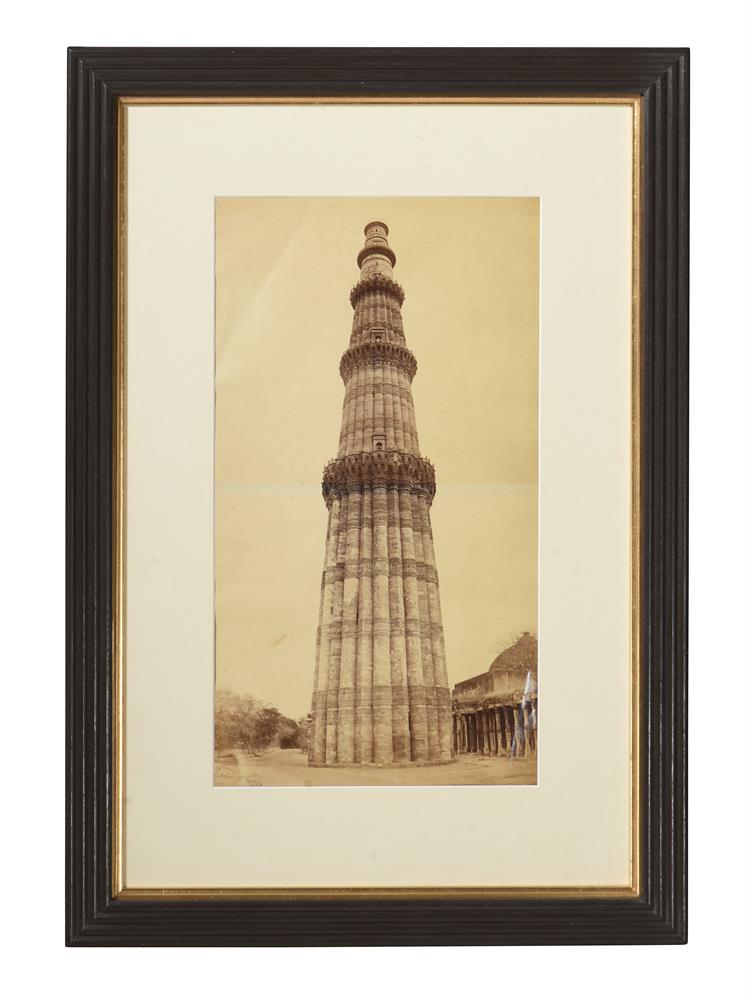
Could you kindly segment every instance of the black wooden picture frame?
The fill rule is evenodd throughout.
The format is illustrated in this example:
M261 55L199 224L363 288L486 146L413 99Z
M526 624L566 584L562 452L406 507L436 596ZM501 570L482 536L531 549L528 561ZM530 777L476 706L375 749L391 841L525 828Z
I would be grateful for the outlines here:
M683 49L70 49L68 53L67 343L67 544L66 941L73 946L275 946L680 943L686 942L686 779L688 319L688 217L689 53ZM113 662L115 473L116 165L118 99L129 97L523 97L534 95L568 97L636 95L642 98L640 481L639 553L641 698L639 896L623 899L584 897L556 899L435 896L388 898L324 897L145 899L113 897Z

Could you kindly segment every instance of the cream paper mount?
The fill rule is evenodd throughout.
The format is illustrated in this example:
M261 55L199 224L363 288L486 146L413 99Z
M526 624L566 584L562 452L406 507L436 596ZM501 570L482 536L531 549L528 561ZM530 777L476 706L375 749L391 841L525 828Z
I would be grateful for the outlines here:
M631 893L635 873L632 614L633 242L635 106L630 102L604 104L472 105L175 105L134 102L123 107L126 262L125 530L123 536L125 629L122 637L123 745L119 875L125 892L168 890L477 888ZM213 783L215 327L214 233L216 198L366 198L371 205L394 198L534 198L540 202L540 305L538 606L541 707L538 785L522 787L215 788ZM371 155L386 143L389 157Z

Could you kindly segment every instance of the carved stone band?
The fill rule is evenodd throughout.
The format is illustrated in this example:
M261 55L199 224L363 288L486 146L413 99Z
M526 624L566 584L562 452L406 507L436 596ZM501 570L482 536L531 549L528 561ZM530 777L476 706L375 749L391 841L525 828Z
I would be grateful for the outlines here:
M327 465L323 473L322 492L327 505L335 497L366 487L402 488L424 496L430 505L436 492L434 468L428 460L420 457L396 452L376 453L365 452L333 460Z
M353 288L350 294L350 301L352 306L356 306L356 303L368 292L383 292L392 296L401 306L405 298L405 294L401 286L393 280L382 275L376 273L360 280Z
M366 342L351 347L344 352L340 362L339 371L344 382L355 369L366 364L387 363L402 369L412 381L417 369L416 359L408 348L399 344L384 342Z
M360 269L363 262L368 256L376 254L386 257L394 267L396 263L396 255L387 244L376 244L372 244L364 247L359 253L357 257L357 265Z

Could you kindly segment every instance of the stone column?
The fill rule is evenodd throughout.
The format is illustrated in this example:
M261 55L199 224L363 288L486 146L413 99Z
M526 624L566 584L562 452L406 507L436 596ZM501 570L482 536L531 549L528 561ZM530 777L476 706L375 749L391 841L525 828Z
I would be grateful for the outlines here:
M334 583L340 521L340 498L334 498L330 505L329 522L323 578L323 592L320 634L320 646L313 711L313 760L317 763L326 763L327 701L330 666L331 624L333 613L333 603Z
M349 498L345 493L340 499L340 521L338 534L335 566L333 568L334 581L333 590L333 606L330 627L330 649L327 706L325 762L329 764L337 762L339 693L343 603L343 588L346 544L347 540L347 519Z
M399 375L399 371L396 366L392 366L390 370L391 375L393 411L395 448L400 452L405 452L404 424L401 406L401 393Z
M505 727L505 723L503 707L500 706L496 708L497 717L499 748L498 752L502 755L506 755L508 751L508 746L507 733Z
M423 549L425 587L427 600L430 632L430 641L435 689L439 748L439 758L444 761L452 757L450 736L451 722L451 698L447 672L439 588L432 534L429 506L426 498L420 494L415 498Z
M313 698L308 756L312 763L324 762L329 641L329 619L326 602L330 596L327 587L327 570L331 557L331 533L337 530L338 507L334 516L333 509L335 505L331 504L328 516L324 563L321 581L321 592L319 609L313 690Z
M384 486L374 486L373 491L373 604L374 611L373 632L373 703L374 759L377 764L390 764L393 759L392 720L392 700L390 666L390 635L387 526L387 494Z
M416 568L420 630L421 654L425 693L427 729L427 760L440 760L440 743L434 669L432 653L432 641L429 608L425 572L423 536L418 496L410 495L410 504L412 512L414 549Z
M399 390L400 415L403 429L404 449L406 453L413 454L417 452L413 441L411 430L410 413L408 408L407 399L410 394L410 384L408 380L408 376L399 368L397 371L397 382Z
M351 453L360 453L363 449L364 433L365 411L368 389L366 372L364 368L356 368L357 378L354 424L350 438L352 441Z
M365 378L364 415L360 451L371 451L372 447L372 440L374 432L374 366L368 365L363 369Z
M347 454L353 454L361 451L363 446L364 403L365 399L365 374L363 368L356 368L352 377L355 377L351 424L347 437Z
M345 450L347 435L347 431L350 419L349 413L350 409L352 385L350 379L345 385L344 399L342 408L341 425L339 435L339 455Z
M419 454L419 439L416 425L415 412L410 381L404 372L404 379L406 386L406 393L407 417L409 429L411 437L411 446L414 454Z
M383 373L383 369L381 364L374 365L374 433L385 437L385 395ZM370 440L369 447L363 450L367 451L374 448Z
M405 622L412 759L416 761L426 761L428 753L427 722L421 647L418 586L416 576L416 564L413 533L413 523L409 493L402 491L399 495L405 615Z
M411 753L409 723L409 707L403 569L401 538L399 493L395 487L387 490L387 521L389 580L390 645L392 700L393 759L396 763L409 762Z
M391 452L396 448L395 433L395 421L393 395L392 366L388 365L382 365L383 377L383 381L382 386L383 390L384 412L384 427L386 438L386 449Z
M514 714L511 706L504 706L503 710L504 712L508 741L508 754L513 757L517 755L517 742L516 738Z
M358 607L355 711L356 724L355 741L355 763L373 763L373 726L372 691L373 685L372 664L373 656L372 544L372 493L370 487L364 487L362 493L360 539L359 553L360 564Z
M355 727L355 670L358 629L359 555L362 498L361 491L353 491L348 498L343 594L341 652L338 709L338 762L342 764L353 764L355 757L354 737Z

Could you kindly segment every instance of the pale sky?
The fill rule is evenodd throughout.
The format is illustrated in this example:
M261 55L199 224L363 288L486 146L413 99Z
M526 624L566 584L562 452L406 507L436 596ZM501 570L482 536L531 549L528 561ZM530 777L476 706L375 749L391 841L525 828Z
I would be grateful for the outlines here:
M487 669L494 657L522 631L537 631L538 298L539 202L537 198L225 198L216 200L216 666L218 687L249 693L295 718L309 712L327 514L320 488L323 466L336 454L344 391L337 367L349 340L353 312L347 297L358 276L356 256L364 241L363 226L373 218L386 221L397 260L394 277L406 291L402 313L406 339L419 364L412 390L422 454L435 464L437 483L432 518L450 685Z

